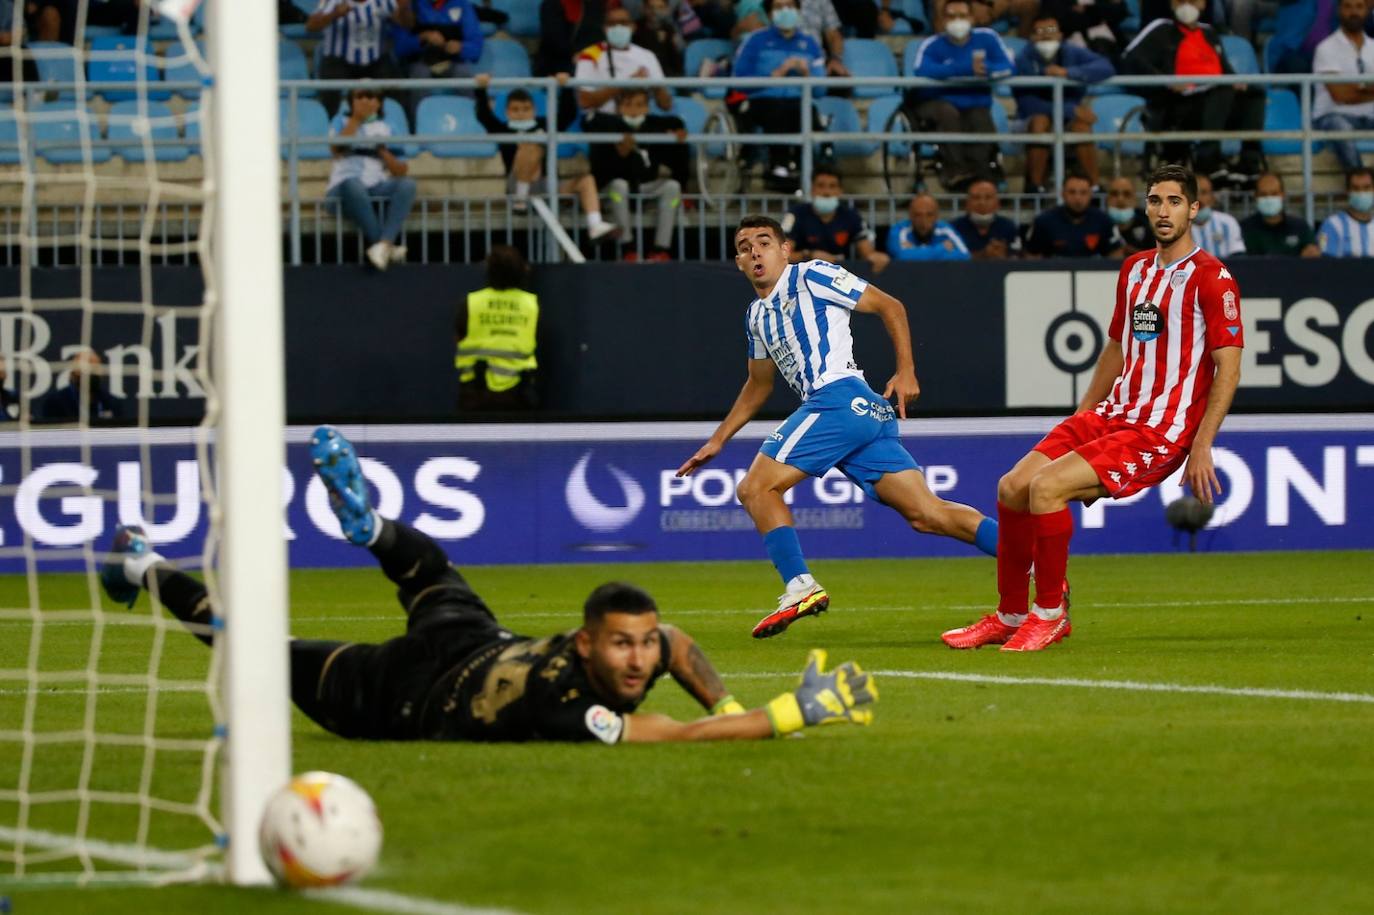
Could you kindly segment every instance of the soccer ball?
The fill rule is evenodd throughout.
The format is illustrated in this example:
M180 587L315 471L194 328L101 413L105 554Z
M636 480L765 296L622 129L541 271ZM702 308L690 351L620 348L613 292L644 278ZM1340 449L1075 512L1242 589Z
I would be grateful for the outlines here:
M265 863L279 883L295 888L337 885L359 879L375 865L381 847L383 830L372 799L359 785L344 776L322 771L313 771L296 776L269 799L260 826L260 847Z

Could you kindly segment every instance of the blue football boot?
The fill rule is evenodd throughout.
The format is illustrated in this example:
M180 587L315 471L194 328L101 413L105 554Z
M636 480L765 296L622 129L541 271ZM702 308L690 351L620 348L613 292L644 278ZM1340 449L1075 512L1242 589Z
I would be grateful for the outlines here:
M129 582L125 574L125 557L130 554L141 555L149 553L151 548L142 527L121 525L116 527L108 558L100 572L100 581L107 595L114 601L132 609L141 590L140 586Z
M323 425L313 433L310 445L311 456L315 467L328 492L331 506L339 520L345 537L354 545L367 546L376 538L378 519L371 507L367 488L354 447L335 426Z

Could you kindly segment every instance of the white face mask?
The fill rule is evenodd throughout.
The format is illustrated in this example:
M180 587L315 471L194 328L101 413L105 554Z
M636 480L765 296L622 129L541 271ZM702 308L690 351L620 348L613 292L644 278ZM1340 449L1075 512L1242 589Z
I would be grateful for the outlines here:
M1174 8L1174 16L1180 23L1186 26L1194 25L1198 20L1200 16L1200 10L1191 3L1184 2Z
M969 37L972 29L972 22L968 19L959 18L947 20L945 27L945 31L948 36L957 42L961 42Z
M1037 52L1043 60L1050 61L1054 59L1060 48L1061 42L1058 40L1043 40L1034 42L1034 46Z
M637 129L642 126L647 116L640 113L640 115L623 115L621 116L626 125L632 129Z
M526 131L535 129L537 122L534 118L528 119L513 119L508 121L508 127L514 131Z
M608 44L614 48L622 49L626 48L630 45L632 36L632 29L627 25L616 24L605 27L605 32Z

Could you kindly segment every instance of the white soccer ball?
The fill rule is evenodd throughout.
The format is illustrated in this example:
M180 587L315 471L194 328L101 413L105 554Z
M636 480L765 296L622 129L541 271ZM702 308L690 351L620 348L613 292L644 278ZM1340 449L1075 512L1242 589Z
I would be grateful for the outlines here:
M359 879L376 864L382 842L383 830L372 799L359 785L344 776L328 772L315 771L297 775L269 799L260 826L260 846L264 861L279 883L296 888L338 885Z

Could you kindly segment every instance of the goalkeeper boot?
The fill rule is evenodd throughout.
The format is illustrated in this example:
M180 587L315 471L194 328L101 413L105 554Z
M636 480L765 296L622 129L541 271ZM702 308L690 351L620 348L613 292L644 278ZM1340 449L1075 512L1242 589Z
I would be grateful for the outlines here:
M783 632L795 621L804 617L818 615L828 610L829 598L827 592L819 583L813 580L796 588L791 588L780 597L778 608L764 618L754 627L752 634L755 639L768 638Z
M1000 645L1005 643L1018 632L1018 627L1003 623L996 613L990 613L968 626L949 630L941 634L941 640L948 646L955 649L976 649L989 644Z
M368 491L354 447L336 427L325 425L316 429L311 438L310 451L313 463L328 493L331 506L339 520L343 534L348 541L358 546L369 546L375 541L380 529L380 521L370 504Z
M102 586L109 597L116 602L132 608L141 589L139 585L131 582L126 571L126 559L131 556L141 557L151 554L151 548L142 527L121 525L116 527L108 558L102 567L99 576Z

